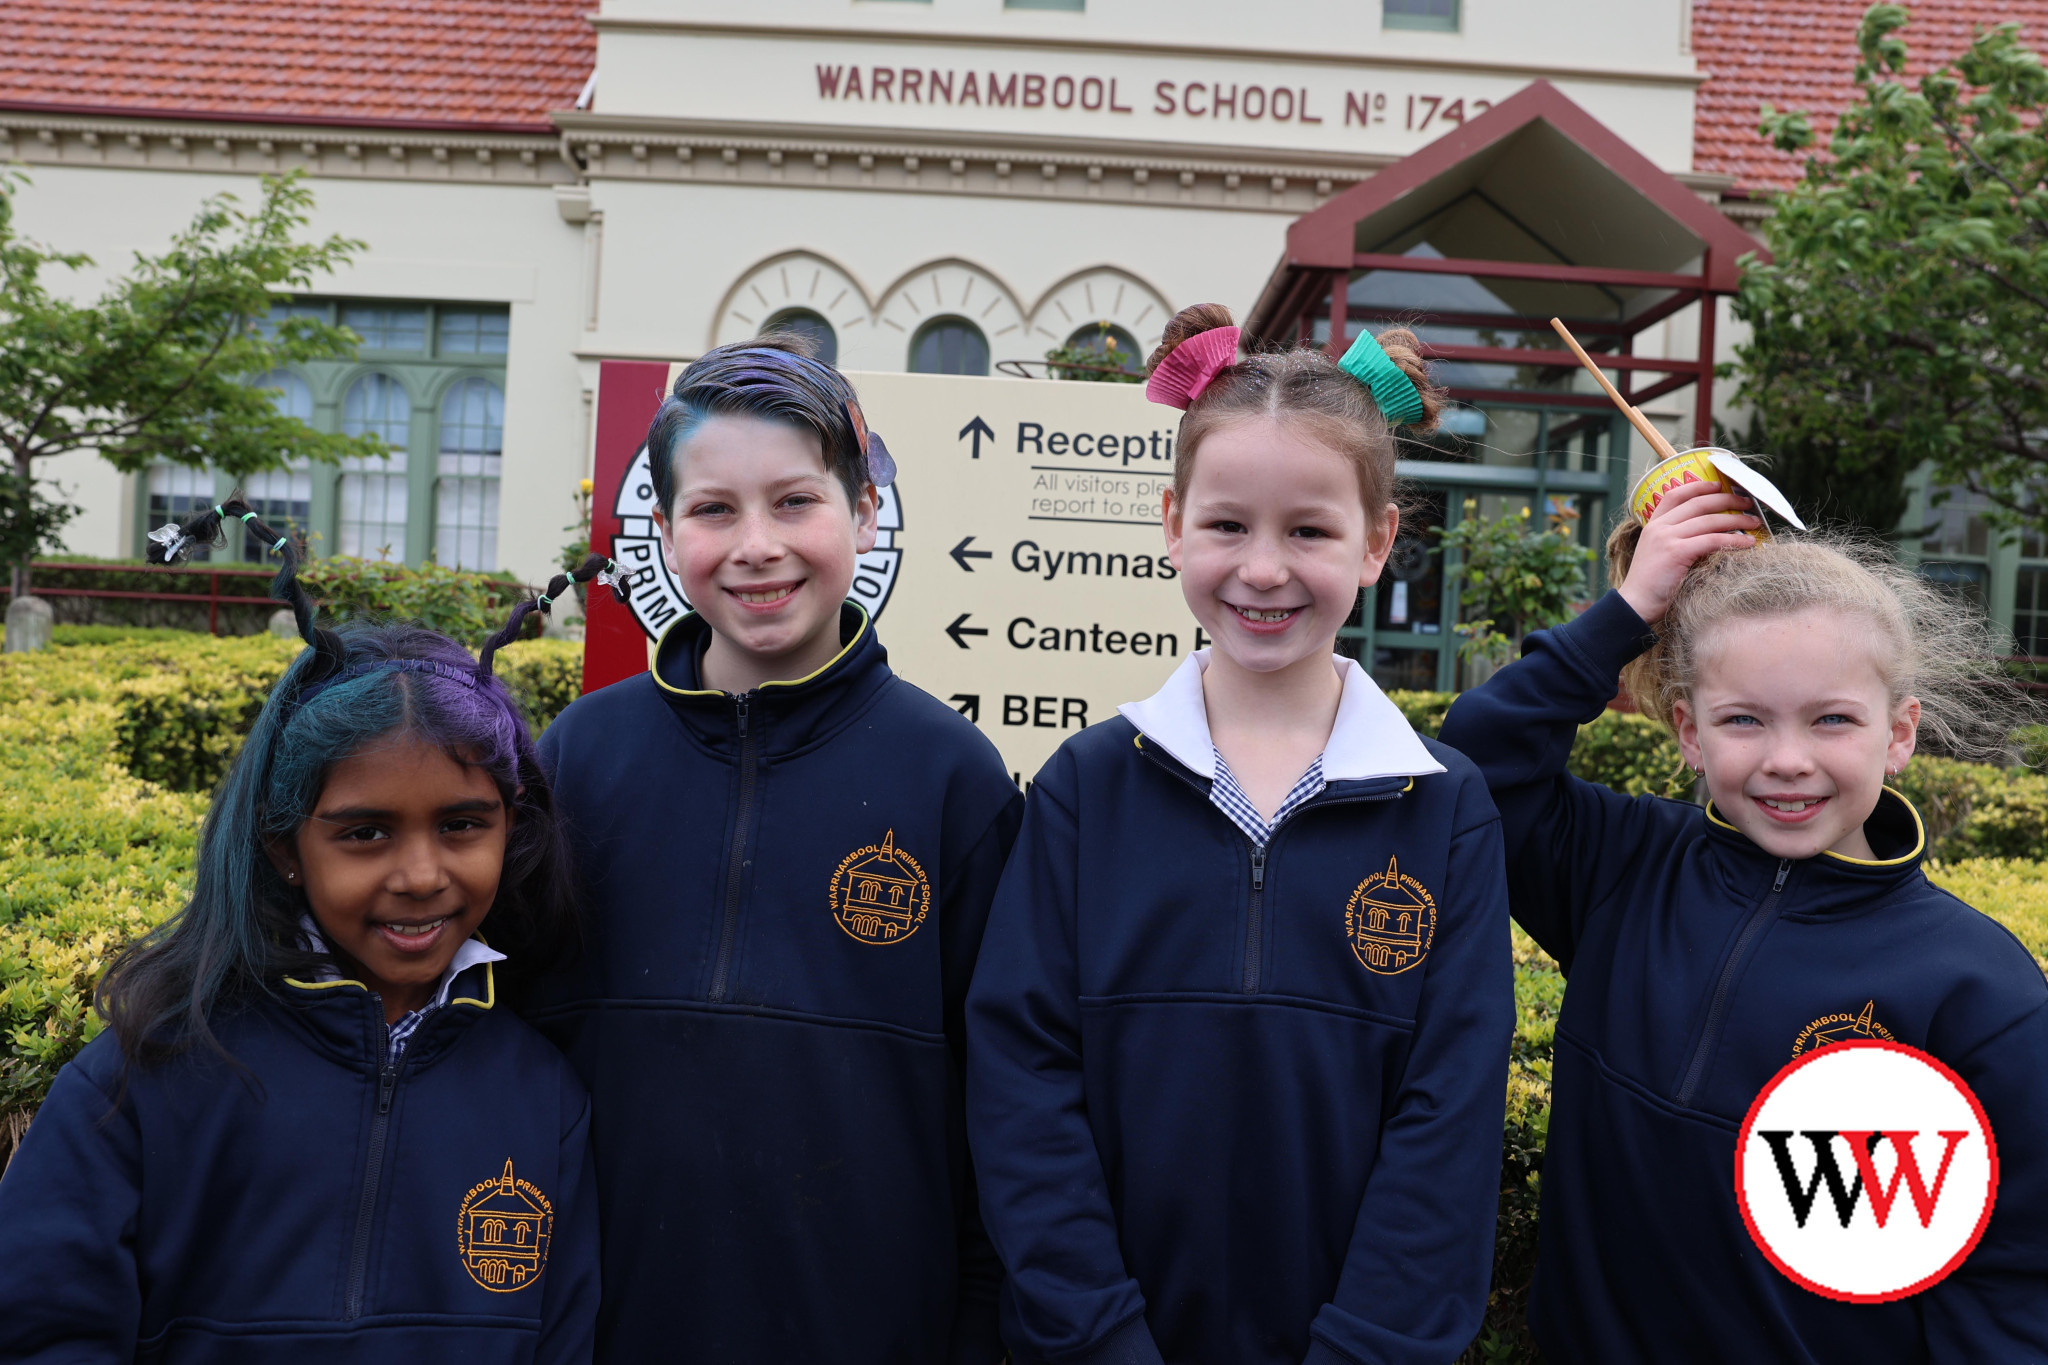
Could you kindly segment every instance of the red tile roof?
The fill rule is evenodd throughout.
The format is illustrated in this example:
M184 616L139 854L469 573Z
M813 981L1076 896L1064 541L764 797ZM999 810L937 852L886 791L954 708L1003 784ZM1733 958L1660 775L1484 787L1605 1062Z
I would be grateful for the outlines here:
M4 0L6 40L0 47L0 108L60 108L118 114L551 132L548 111L571 107L594 63L595 35L586 18L595 5L582 0Z
M1834 114L1854 100L1855 36L1870 0L1693 0L1693 49L1699 68L1710 76L1698 92L1693 163L1696 171L1733 175L1739 188L1782 188L1800 177L1804 160L1776 151L1757 134L1760 106L1768 101L1778 109L1811 113L1819 144L1824 147L1834 125ZM2011 20L2021 21L2025 38L2038 50L2048 34L2048 0L1907 0L1912 22L1899 32L1911 52L1913 77L1965 50L1978 30Z

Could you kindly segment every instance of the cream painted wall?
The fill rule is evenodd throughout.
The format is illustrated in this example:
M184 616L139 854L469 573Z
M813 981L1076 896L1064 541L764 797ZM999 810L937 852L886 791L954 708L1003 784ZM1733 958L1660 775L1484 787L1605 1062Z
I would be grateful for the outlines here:
M1035 316L1047 294L1075 272L1104 267L1123 272L1175 308L1199 301L1222 301L1241 313L1252 303L1283 248L1287 218L1271 215L1105 204L1050 203L746 186L679 186L601 180L593 186L593 204L606 214L599 327L584 349L609 354L694 355L713 341L717 314L734 284L756 265L784 253L809 252L844 269L869 304L888 304L903 281L934 261L958 261L985 271L1026 316ZM908 323L919 315L878 308L858 327L839 326L842 364L850 368L906 369L909 337L873 315ZM996 358L1037 358L1053 343L1040 334L1010 342L987 324ZM1060 341L1073 327L1053 308L1047 317L1059 317ZM978 316L978 297L972 307L944 309ZM1159 319L1140 341L1156 338ZM841 323L851 303L832 316Z
M1688 7L1679 0L1463 0L1461 33L1384 29L1377 0L1272 0L1256 5L1239 0L1088 0L1084 13L1004 8L1001 0L782 0L775 4L736 6L729 0L604 0L597 13L607 20L730 22L906 35L955 34L1025 43L1037 39L1210 46L1231 51L1312 51L1361 56L1510 62L1646 73L1690 73L1693 69L1687 38Z

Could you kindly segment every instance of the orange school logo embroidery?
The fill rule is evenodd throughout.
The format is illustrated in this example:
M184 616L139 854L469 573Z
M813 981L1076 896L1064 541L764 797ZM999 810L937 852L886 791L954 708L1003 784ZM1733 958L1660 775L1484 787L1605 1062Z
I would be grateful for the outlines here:
M1436 910L1432 894L1416 879L1400 872L1397 859L1391 856L1386 870L1368 877L1355 888L1345 910L1346 933L1355 956L1372 972L1388 975L1400 974L1424 960L1432 943Z
M535 1185L515 1176L512 1160L508 1159L502 1174L472 1187L461 1202L458 1214L458 1249L467 1271L475 1282L491 1292L508 1293L523 1289L535 1281L545 1268L553 1221L551 1204Z
M1813 1020L1796 1035L1791 1055L1795 1059L1812 1049L1857 1038L1896 1041L1893 1034L1882 1024L1873 1018L1874 1000L1866 1002L1860 1014L1833 1013Z
M837 868L830 888L834 919L849 936L867 944L884 945L901 942L915 933L929 913L930 888L923 868L911 855L894 845L892 828L880 845L866 846L850 852Z

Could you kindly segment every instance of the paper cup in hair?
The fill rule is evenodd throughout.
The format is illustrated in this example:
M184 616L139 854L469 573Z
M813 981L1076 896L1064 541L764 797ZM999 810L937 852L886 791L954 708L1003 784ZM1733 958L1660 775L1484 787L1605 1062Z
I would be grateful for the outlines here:
M1645 522L1668 494L1692 482L1718 482L1725 488L1751 497L1759 508L1770 512L1798 530L1808 529L1785 496L1767 477L1731 452L1719 448L1705 447L1683 451L1654 465L1638 481L1629 495L1629 509L1638 522ZM1750 533L1759 542L1769 538L1769 531L1762 524Z

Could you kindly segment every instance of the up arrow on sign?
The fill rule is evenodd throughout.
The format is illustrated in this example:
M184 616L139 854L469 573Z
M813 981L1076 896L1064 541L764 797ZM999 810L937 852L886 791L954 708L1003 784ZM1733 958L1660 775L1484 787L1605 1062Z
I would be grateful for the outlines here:
M982 438L987 437L992 443L996 432L977 414L967 425L960 430L956 439L965 439L972 435L972 458L979 459Z

